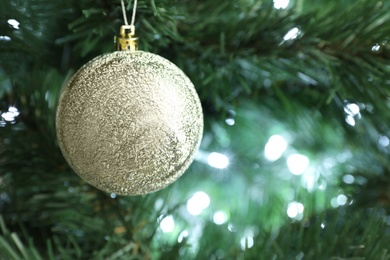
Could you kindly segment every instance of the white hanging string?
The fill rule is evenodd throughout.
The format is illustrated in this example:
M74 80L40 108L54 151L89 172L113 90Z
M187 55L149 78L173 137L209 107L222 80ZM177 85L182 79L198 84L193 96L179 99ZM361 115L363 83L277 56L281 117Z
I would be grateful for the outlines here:
M134 4L133 9L132 17L130 26L133 28L134 27L136 12L137 4L137 0L134 0ZM121 3L122 9L125 25L128 25L127 17L126 14L126 10L124 2L124 0L121 0Z
M126 15L126 11L124 3L124 0L121 0L121 3L123 15L125 25L128 25L127 16Z
M132 15L131 26L134 26L136 13L137 4L137 0L134 0L133 12Z

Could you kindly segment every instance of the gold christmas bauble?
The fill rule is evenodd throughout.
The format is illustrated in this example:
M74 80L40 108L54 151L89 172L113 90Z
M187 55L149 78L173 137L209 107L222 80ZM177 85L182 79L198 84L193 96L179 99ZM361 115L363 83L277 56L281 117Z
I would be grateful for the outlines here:
M146 194L166 187L182 175L192 162L200 143L203 131L203 115L199 98L191 81L176 65L158 55L142 51L117 51L112 53L101 55L85 65L73 76L61 95L57 111L56 126L59 145L66 160L77 174L88 183L104 191L124 195Z

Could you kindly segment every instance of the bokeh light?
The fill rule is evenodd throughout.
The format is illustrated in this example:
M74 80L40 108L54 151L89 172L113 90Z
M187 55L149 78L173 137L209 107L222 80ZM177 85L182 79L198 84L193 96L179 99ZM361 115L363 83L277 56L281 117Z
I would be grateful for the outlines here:
M206 209L210 204L210 197L206 193L202 191L197 191L187 202L187 210L190 214L195 216L201 214L205 208Z
M13 19L10 19L7 21L9 25L10 25L15 29L19 29L19 24L20 24L17 20Z
M345 119L345 120L349 125L354 126L355 126L356 122L353 116L349 115L347 115Z
M274 8L279 9L284 9L288 7L290 1L288 0L275 0L273 1L274 5Z
M337 200L338 205L342 206L346 204L348 199L346 198L348 197L343 194L339 194L341 195L338 195Z
M381 136L379 139L379 145L383 146L381 147L385 147L389 146L390 142L390 139L386 136Z
M291 173L295 175L300 175L305 172L308 167L310 163L309 159L305 156L300 154L293 154L289 156L287 160L287 165Z
M186 238L190 235L189 234L188 230L184 230L179 234L178 238L178 242L180 243Z
M211 152L213 153L210 153L207 159L208 164L213 167L215 168L222 169L226 168L229 164L229 159L224 155L220 153L215 152Z
M354 118L360 118L361 116L360 111L360 107L355 103L349 103L344 106L344 111L346 114L345 120L349 125L354 126L356 125L356 119Z
M288 217L293 218L291 219L296 219L300 220L303 218L304 206L302 203L294 201L294 202L289 203L287 209L287 213Z
M283 154L287 148L288 144L287 142L282 136L278 135L274 135L269 138L269 139L266 145L265 144L264 154L265 158L270 161L275 161L279 159Z
M347 104L344 108L345 113L346 113L352 116L356 116L356 115L360 114L360 110L359 106L355 103L351 103Z
M221 225L227 222L228 218L228 216L226 212L222 211L218 211L214 213L213 218L213 222L218 225Z
M379 44L375 44L371 49L371 51L376 52L378 52L380 50L381 46Z
M246 236L242 238L240 242L241 248L243 250L245 250L253 247L254 243L254 241L253 236Z
M300 31L297 27L293 27L295 28L290 29L285 35L283 38L284 41L296 39L300 33Z
M0 41L11 41L11 38L8 36L0 35Z
M235 123L235 119L233 118L228 118L225 120L226 124L228 124L229 126L233 126Z
M355 181L355 177L352 175L348 174L343 176L343 181L347 184L351 184Z
M175 226L175 223L173 217L174 216L168 215L161 220L160 225L161 230L165 233L168 233L173 231Z
M8 109L8 111L1 114L1 117L6 121L11 122L15 121L15 118L20 114L17 108L12 106L11 105Z

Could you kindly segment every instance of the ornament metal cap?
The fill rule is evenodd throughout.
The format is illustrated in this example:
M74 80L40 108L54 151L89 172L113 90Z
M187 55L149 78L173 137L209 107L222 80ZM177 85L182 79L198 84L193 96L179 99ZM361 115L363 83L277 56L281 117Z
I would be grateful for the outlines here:
M115 50L119 51L124 50L128 50L133 51L138 50L138 39L139 39L135 34L135 29L134 25L122 25L120 29L119 35L115 37L114 46Z

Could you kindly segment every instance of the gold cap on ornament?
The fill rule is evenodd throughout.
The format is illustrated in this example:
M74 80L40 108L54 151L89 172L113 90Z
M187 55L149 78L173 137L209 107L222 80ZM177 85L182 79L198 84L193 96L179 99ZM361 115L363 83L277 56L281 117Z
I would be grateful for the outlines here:
M114 46L115 50L119 51L124 50L128 50L133 51L138 50L138 39L139 39L135 34L135 29L134 25L122 25L120 29L119 35L115 37Z

